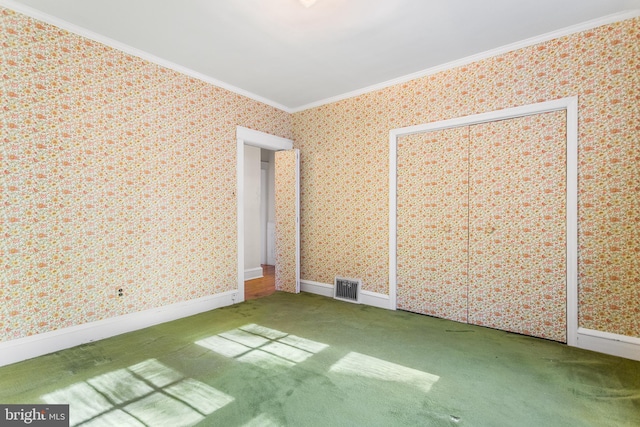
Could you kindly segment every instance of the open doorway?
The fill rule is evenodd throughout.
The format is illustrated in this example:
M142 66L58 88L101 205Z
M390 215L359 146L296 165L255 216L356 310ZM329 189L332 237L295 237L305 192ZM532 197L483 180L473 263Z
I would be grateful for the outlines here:
M245 160L245 152L252 152L244 148L249 147L268 150L274 157L275 188L273 192L275 200L275 286L277 290L298 293L299 289L300 262L299 215L299 151L293 149L293 141L280 137L238 126L237 131L237 242L238 246L237 257L237 291L233 296L234 302L242 302L245 298L245 271L254 268L258 274L262 268L255 266L245 268L245 251L251 244L244 238L249 230L245 230L245 215L251 208L245 210L245 194L252 192L245 186ZM262 152L253 151L254 155L259 161L258 165L250 169L261 175ZM259 225L254 232L258 243L260 240ZM267 248L267 253L263 260L270 261ZM259 204L252 209L261 212ZM257 249L258 257L265 252ZM265 235L268 246L269 241ZM260 190L254 189L254 193ZM259 249L263 246L258 244Z
M262 269L263 273L262 277L248 280L245 281L244 298L246 300L256 299L268 296L275 292L275 265L270 265L262 264Z
M244 296L246 300L267 296L275 292L275 160L274 151L263 148L245 145L244 150L244 200L245 252L244 256L245 264L244 276L245 282Z

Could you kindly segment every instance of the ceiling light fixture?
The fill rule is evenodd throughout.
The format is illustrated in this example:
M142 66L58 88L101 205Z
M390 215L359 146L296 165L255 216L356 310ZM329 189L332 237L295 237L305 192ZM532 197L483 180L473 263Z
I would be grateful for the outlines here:
M307 8L308 8L315 4L317 0L299 0L301 4Z

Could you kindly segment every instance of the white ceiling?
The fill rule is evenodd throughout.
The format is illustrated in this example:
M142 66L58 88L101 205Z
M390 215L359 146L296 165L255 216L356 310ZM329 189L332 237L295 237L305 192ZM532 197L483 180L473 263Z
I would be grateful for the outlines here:
M640 0L318 0L314 6L306 8L296 0L0 0L0 4L51 21L73 30L85 29L100 36L96 39L126 50L153 56L157 62L205 79L290 111L295 111L341 97L481 53L613 14L636 10L631 14L640 14Z

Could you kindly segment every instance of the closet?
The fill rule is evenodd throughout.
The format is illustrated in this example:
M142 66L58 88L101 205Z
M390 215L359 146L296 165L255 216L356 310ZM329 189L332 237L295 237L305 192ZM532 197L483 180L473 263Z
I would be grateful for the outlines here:
M502 120L406 135L397 138L397 308L467 323L565 342L567 326L566 299L566 193L566 111L562 110Z

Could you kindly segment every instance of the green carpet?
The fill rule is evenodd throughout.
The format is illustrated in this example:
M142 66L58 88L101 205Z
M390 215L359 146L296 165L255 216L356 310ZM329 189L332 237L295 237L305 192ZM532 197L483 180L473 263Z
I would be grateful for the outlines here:
M640 362L589 352L552 342L400 311L396 312L347 303L314 295L277 293L272 296L216 310L0 368L0 403L70 403L72 425L155 426L201 425L206 426L634 426L640 425Z

